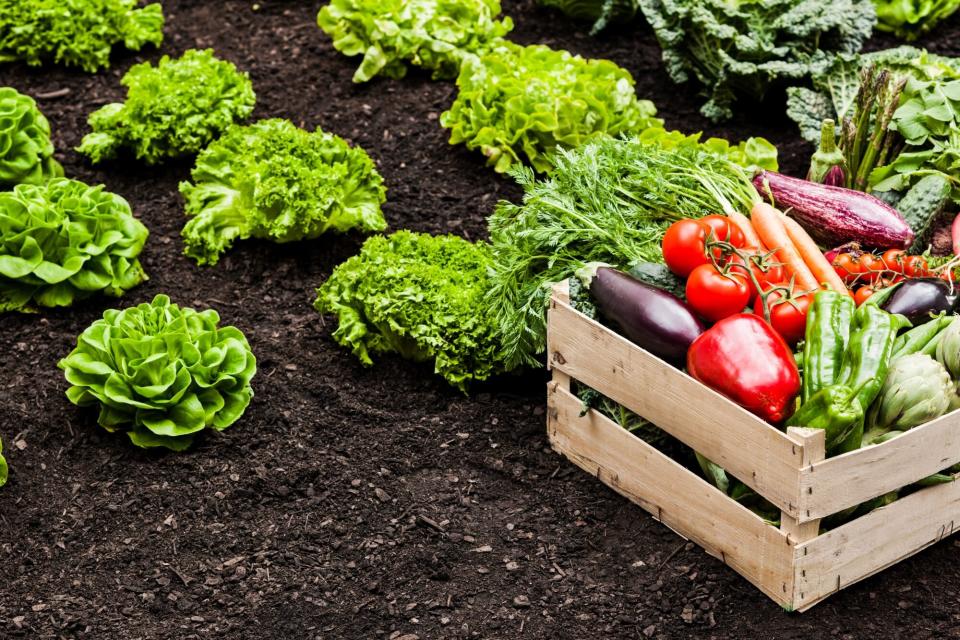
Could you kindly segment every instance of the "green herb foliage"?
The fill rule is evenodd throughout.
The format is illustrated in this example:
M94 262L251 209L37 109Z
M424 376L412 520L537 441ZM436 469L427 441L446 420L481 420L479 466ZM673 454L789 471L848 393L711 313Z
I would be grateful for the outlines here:
M128 203L118 195L65 178L55 178L42 185L19 185L9 192L0 192L0 311L29 311L36 307L63 307L98 292L118 297L147 278L137 258L148 236L147 228L132 216Z
M433 361L435 372L463 391L471 381L484 380L504 369L491 318L483 311L482 302L488 287L488 271L491 266L490 247L484 243L473 244L456 236L436 236L400 231L388 236L376 236L367 240L358 254L337 267L329 278L317 291L316 310L337 315L339 326L332 336L342 345L350 348L364 364L372 364L372 357L378 353L394 352L414 361Z
M161 447L181 451L190 446L196 434L206 428L226 429L241 417L254 395L250 383L256 372L256 360L243 333L234 327L219 327L220 318L215 310L199 312L172 304L166 295L157 295L152 302L121 310L110 309L79 336L77 346L59 365L71 386L67 392L68 399L78 406L100 406L99 424L110 432L123 431L139 447Z
M0 87L0 187L8 187L22 183L39 184L51 178L63 175L62 166L53 158L54 148L50 140L50 127L46 118L39 110L34 100L10 87Z
M489 221L493 254L491 284L487 298L488 312L494 319L507 366L537 365L536 356L545 349L545 314L550 285L567 278L585 263L597 261L624 267L640 261L661 261L660 242L666 226L674 219L720 212L748 210L758 196L750 181L750 172L703 146L692 137L668 149L653 142L601 138L578 149L561 151L553 159L557 167L546 179L536 180L532 171L522 167L512 172L525 190L522 206L501 201Z
M137 51L147 44L160 45L164 20L160 4L154 3L138 9L138 0L0 0L0 63L21 60L31 65L39 65L47 61L81 68L90 73L109 66L109 58L112 48L119 44L130 50Z
M654 30L663 50L663 57L673 81L685 83L692 75L700 82L709 100L700 111L714 121L731 117L733 104L738 99L759 100L774 81L804 78L828 65L835 53L855 53L869 36L876 18L872 0L655 0L640 0L641 9Z
M350 147L343 139L319 130L311 133L298 128L287 120L270 119L247 126L235 125L200 154L192 174L193 182L181 182L180 190L186 201L186 212L191 218L182 231L187 254L202 264L215 264L236 238L264 238L280 243L315 238L329 230L342 232L353 228L368 232L382 230L387 226L379 206L386 200L383 181L371 159L362 149Z
M611 24L627 23L634 18L639 8L639 0L538 0L539 5L556 8L572 18L592 22L591 35L595 35Z
M318 14L318 24L333 40L334 48L349 56L363 55L363 60L353 76L354 82L365 82L378 75L399 79L407 73L406 62L432 71L435 78L455 78L464 56L483 52L512 29L513 23L509 17L497 21L501 9L499 0L332 0Z
M176 60L164 55L157 66L147 63L135 65L122 78L121 83L128 88L126 102L109 104L94 112L88 120L93 132L84 137L78 151L90 157L94 163L116 157L125 147L146 163L154 164L170 158L195 154L220 135L234 122L246 119L253 111L255 100L252 85L246 73L240 73L232 63L220 60L209 50L189 50Z
M459 93L451 109L441 115L441 124L451 130L450 144L465 143L469 149L480 149L497 172L504 172L517 163L528 162L536 171L548 171L552 165L548 154L557 147L575 147L599 136L638 132L663 123L655 118L656 110L652 102L637 99L632 78L627 71L607 60L589 60L540 45L523 47L509 43L479 58L466 60L457 81Z
M893 32L896 36L910 41L928 32L957 11L960 6L960 0L874 0L878 18L877 29L884 31Z

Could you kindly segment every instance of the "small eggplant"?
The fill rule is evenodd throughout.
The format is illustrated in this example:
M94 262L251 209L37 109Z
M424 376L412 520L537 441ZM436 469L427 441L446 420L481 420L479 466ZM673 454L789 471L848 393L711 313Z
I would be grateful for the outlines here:
M904 281L897 286L886 300L881 303L881 307L889 313L902 315L915 324L928 321L934 315L951 310L952 305L948 296L950 292L950 284L941 279L935 278L917 278Z
M690 344L704 331L704 327L687 304L668 292L640 281L623 272L602 263L591 263L577 271L577 276L589 291L603 317L617 326L628 339L657 356L672 363L679 363L685 358Z

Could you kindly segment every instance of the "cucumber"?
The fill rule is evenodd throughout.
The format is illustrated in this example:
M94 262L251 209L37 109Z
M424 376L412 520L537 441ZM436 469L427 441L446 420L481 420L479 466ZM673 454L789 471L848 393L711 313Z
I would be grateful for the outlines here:
M943 174L935 173L923 177L911 187L898 204L898 209L915 233L915 240L909 250L912 253L921 253L927 248L934 230L934 224L937 219L949 202L952 189L950 182Z

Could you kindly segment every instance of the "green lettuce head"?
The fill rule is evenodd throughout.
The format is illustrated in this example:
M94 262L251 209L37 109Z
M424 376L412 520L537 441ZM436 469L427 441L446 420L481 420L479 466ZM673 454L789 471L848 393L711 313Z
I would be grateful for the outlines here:
M62 166L53 158L54 148L50 140L50 127L46 118L39 110L34 100L10 87L0 87L0 187L11 186L22 183L39 184L53 177L63 176Z
M318 130L310 133L285 120L271 118L248 126L235 126L201 153L192 172L193 182L181 182L180 190L186 201L186 212L191 217L182 232L187 254L202 264L215 264L236 238L264 238L280 243L315 238L328 231L343 232L354 228L366 232L383 230L386 226L380 207L385 200L383 181L370 157L360 148L352 148L341 138Z
M234 327L218 327L220 319L215 310L199 312L172 304L166 295L157 295L152 302L121 310L108 310L78 337L77 347L58 364L71 386L67 391L68 400L79 406L100 405L99 424L111 432L124 431L135 445L142 447L162 447L180 452L190 446L196 434L207 428L224 430L240 418L254 395L250 383L256 372L256 360L243 333Z
M0 192L0 311L30 311L37 307L69 306L76 300L101 292L114 296L119 296L147 278L137 258L148 236L147 228L132 215L129 205L122 197L104 190L103 186L91 187L81 182L56 177L43 185L19 185L9 192Z
M452 78L456 76L464 57L485 51L514 27L511 19L495 20L501 11L500 0L332 0L318 14L318 24L333 40L334 48L348 56L363 55L363 60L353 76L354 82L365 82L378 75L401 79L407 72L406 62L432 71L434 78Z
M649 127L662 125L662 121L655 118L656 109L650 101L637 99L633 79L627 71L607 60L589 60L541 45L525 46L505 43L492 52L466 60L457 81L459 93L451 109L440 116L441 125L451 130L450 144L465 143L469 149L480 149L497 172L506 172L515 164L528 163L537 171L546 172L553 167L549 154L557 147L574 148L600 136L629 133L638 134Z
M212 50L187 50L181 58L173 59L164 55L156 67L148 63L133 65L120 82L128 88L126 102L108 104L91 114L88 121L93 131L85 136L77 150L96 163L116 157L122 149L128 149L148 164L155 164L168 159L197 153L234 123L250 116L256 102L251 81L246 73L240 73L232 63L216 58Z
M39 65L47 61L81 68L90 73L109 66L109 57L114 46L122 44L126 49L137 51L147 44L158 46L162 43L164 18L160 4L154 3L138 8L139 0L0 0L0 63L21 59L30 65Z

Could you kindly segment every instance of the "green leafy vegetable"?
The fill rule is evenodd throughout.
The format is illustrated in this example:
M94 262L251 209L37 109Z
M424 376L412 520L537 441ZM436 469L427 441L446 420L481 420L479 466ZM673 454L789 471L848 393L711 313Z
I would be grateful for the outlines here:
M373 162L363 149L350 147L343 139L319 130L311 133L298 128L287 120L270 119L247 126L235 125L200 154L192 172L193 182L181 182L180 190L186 201L186 213L192 217L182 231L187 253L201 264L216 264L221 254L231 246L235 239L262 238L281 243L318 237L328 230L343 231L358 229L365 232L382 230L387 226L379 206L385 201L385 186Z
M90 157L94 163L116 157L122 148L128 148L148 164L155 164L166 159L197 153L235 122L246 119L253 111L255 100L252 84L246 73L240 73L232 63L220 60L209 50L187 50L178 60L164 55L156 67L148 63L134 65L120 81L128 89L126 102L109 104L92 113L88 121L94 131L84 137L78 151Z
M9 192L0 192L0 311L31 311L34 306L49 307L67 306L98 291L117 297L147 279L137 258L148 236L147 228L133 216L127 202L122 197L103 190L103 186L91 187L83 183L63 178L55 178L42 185L19 185Z
M8 465L5 459L2 454L2 441L0 441L0 488L6 484L8 477Z
M510 17L497 20L501 12L500 0L333 0L321 9L318 16L318 24L333 40L334 48L349 56L364 55L363 60L353 76L354 82L365 82L378 75L401 79L407 72L405 61L432 71L435 78L455 78L464 56L484 52L513 28Z
M671 148L635 140L601 138L575 150L563 150L553 157L556 168L546 179L536 180L531 169L517 168L513 173L525 191L522 206L502 201L488 221L494 258L485 314L493 317L507 366L537 365L536 356L545 349L545 311L551 284L567 278L587 262L603 262L625 268L637 262L662 261L659 242L669 222L682 217L697 217L711 213L747 210L758 196L750 180L750 173L691 137Z
M76 348L58 364L71 386L67 391L68 400L79 406L100 405L99 424L110 432L124 431L135 445L142 447L161 447L181 451L190 446L196 434L206 428L226 429L241 417L254 395L250 383L256 372L256 360L243 333L234 327L219 327L220 317L214 309L200 312L172 304L166 295L157 295L152 302L121 310L108 310L79 336Z
M692 75L700 82L709 100L700 111L708 118L719 120L731 117L733 103L738 99L761 99L773 81L804 78L825 68L836 53L855 53L869 36L876 18L872 0L665 0L640 0L641 9L654 30L663 50L663 57L673 81L685 83Z
M488 270L491 266L490 248L484 243L473 244L456 236L436 236L400 231L388 236L375 236L365 242L359 254L338 266L327 281L318 289L315 307L319 312L337 314L339 325L333 336L342 345L350 348L364 364L372 364L373 354L394 352L414 361L434 361L435 372L460 389L465 391L469 382L484 380L504 369L491 318L483 312L482 301L488 287Z
M22 183L39 184L51 178L63 175L62 166L53 158L54 148L50 140L50 127L46 118L39 110L34 100L10 87L0 87L0 187L11 186Z
M926 33L956 12L960 6L960 0L873 0L876 7L878 20L877 29L884 31L893 32L896 36L910 41Z
M31 65L38 65L51 60L55 63L79 67L90 73L109 66L109 58L112 48L119 44L130 50L138 51L146 44L161 45L164 20L160 3L154 3L138 9L138 0L0 0L0 63L21 60Z
M451 130L450 144L465 143L469 149L480 149L497 172L504 172L525 158L536 171L547 171L552 167L548 154L557 147L576 147L600 136L639 132L651 126L660 126L663 122L655 118L656 110L652 102L637 99L632 78L627 71L607 60L589 60L540 45L525 47L508 43L486 55L466 61L457 80L459 93L451 109L440 116L441 125Z
M572 18L592 22L591 35L595 35L611 24L626 23L634 18L639 8L639 0L538 0L539 5L556 8Z

